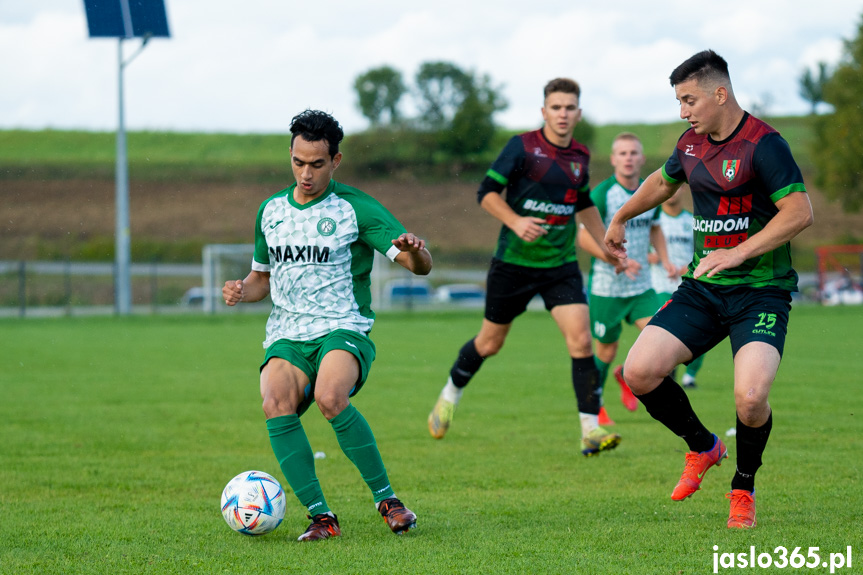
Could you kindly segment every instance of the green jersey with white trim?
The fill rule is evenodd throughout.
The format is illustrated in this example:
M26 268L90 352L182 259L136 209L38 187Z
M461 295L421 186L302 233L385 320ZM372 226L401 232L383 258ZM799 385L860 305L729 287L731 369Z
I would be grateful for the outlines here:
M375 249L393 260L400 252L391 242L406 231L404 226L374 198L355 188L331 180L323 195L306 204L299 204L292 198L296 183L272 196L259 207L255 232L255 247L252 270L270 273L270 294L274 305L267 323L264 348L281 339L308 341L321 337L337 329L345 329L366 334L371 330L375 315L371 308L370 275Z
M596 258L592 258L589 286L589 294L605 297L631 297L643 293L652 288L647 257L650 245L650 229L658 223L660 208L654 210L645 212L626 222L627 257L641 264L641 269L634 279L630 278L624 273L616 274L614 266ZM609 225L612 218L635 191L624 188L613 176L597 185L589 195L597 207L606 229Z

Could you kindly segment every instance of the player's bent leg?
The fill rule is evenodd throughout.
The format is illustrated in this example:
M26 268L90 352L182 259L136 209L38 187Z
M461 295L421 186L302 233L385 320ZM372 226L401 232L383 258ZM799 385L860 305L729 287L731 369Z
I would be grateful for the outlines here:
M269 419L277 416L297 413L300 405L305 398L306 392L310 392L308 376L300 369L286 360L278 357L271 357L262 369L260 379L260 391L262 399L262 406L265 416Z
M589 311L587 305L579 303L554 306L550 312L564 337L571 359L572 382L577 401L582 434L581 447L583 456L592 456L616 448L620 443L622 437L618 434L609 432L599 425L599 416L601 408L602 385L600 374L592 353L592 336L589 326Z
M261 390L268 434L273 452L287 481L298 500L314 515L326 515L331 513L316 475L313 453L297 412L299 405L303 402L305 390L309 380L304 372L284 359L272 356L261 371ZM303 540L318 536L310 534Z
M497 324L484 318L480 332L476 337L470 340L460 349L459 354L451 369L448 379L427 419L428 428L431 436L436 439L442 439L447 432L452 422L455 410L461 398L464 389L478 371L486 358L498 353L502 347L512 324Z
M628 386L636 395L644 395L658 387L665 377L681 363L691 358L691 352L679 339L661 327L648 325L641 332L636 341L630 349L624 364L623 375Z
M735 381L734 386L735 406L741 421L746 425L752 427L760 427L766 422L771 412L768 400L768 396L780 364L780 356L778 350L770 344L756 341L744 345L737 353L734 358L734 367Z
M570 356L574 358L589 357L593 356L592 343L592 337L589 324L589 312L587 304L567 304L554 306L550 311L552 317L555 321L564 337Z

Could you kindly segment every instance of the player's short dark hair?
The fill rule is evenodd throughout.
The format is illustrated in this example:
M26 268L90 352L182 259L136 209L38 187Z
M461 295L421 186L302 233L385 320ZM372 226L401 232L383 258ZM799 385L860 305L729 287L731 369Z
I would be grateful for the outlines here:
M568 78L555 78L547 83L544 89L544 97L547 98L551 93L558 92L573 94L578 98L580 98L580 85L575 81Z
M329 114L322 111L308 109L293 117L290 128L291 135L291 147L296 136L302 136L304 140L311 142L326 140L329 153L332 159L339 151L339 145L344 137L343 129L337 121Z
M700 83L705 80L716 82L730 82L730 77L726 60L712 50L707 49L692 56L674 69L669 78L672 87L684 82L691 80L695 80Z

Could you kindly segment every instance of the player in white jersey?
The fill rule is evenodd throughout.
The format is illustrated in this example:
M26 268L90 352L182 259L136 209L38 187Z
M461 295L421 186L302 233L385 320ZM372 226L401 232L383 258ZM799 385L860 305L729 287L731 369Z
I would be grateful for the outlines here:
M668 301L681 282L692 259L694 239L693 234L693 214L683 208L682 199L683 188L680 188L674 195L663 203L659 220L666 242L669 261L677 268L673 277L659 263L659 256L653 251L648 257L651 267L652 286L662 302ZM692 389L696 388L696 376L703 364L704 356L700 355L692 360L687 366L681 383L684 388ZM671 376L676 380L675 373Z
M337 149L344 133L336 120L324 112L307 110L292 119L290 157L296 183L269 198L260 207L257 218L252 270L244 280L227 281L222 292L226 305L263 300L269 294L274 304L266 327L265 358L261 368L260 387L271 446L290 487L309 513L312 522L298 540L311 541L341 535L338 519L327 504L315 472L314 455L299 418L314 401L332 426L342 451L355 464L372 493L378 511L392 531L400 534L416 526L416 515L403 505L392 489L373 434L365 419L348 400L364 385L376 350L368 335L375 317L370 307L370 275L375 249L417 275L428 275L433 262L423 240L408 232L379 202L359 190L331 180L343 156Z
M641 330L661 305L652 287L647 258L649 249L652 244L664 262L668 262L663 234L658 221L660 209L647 212L627 223L628 257L625 261L611 258L585 230L579 230L578 239L580 246L593 256L589 282L589 304L591 328L596 345L595 361L600 372L600 385L604 386L610 366L617 354L623 321ZM636 135L628 132L617 135L612 144L611 161L615 173L592 190L591 197L606 225L619 208L631 197L641 182L640 171L645 161L641 142ZM625 383L620 365L614 374L621 387L621 402L631 411L637 410L638 402ZM600 423L606 425L614 424L603 405L600 412Z

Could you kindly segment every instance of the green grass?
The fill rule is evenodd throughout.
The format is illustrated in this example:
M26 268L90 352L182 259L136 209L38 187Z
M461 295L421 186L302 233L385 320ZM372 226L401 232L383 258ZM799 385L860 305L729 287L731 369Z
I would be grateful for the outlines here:
M287 167L287 155L290 142L289 134L241 134L152 132L128 132L127 146L130 171L139 180L155 180L196 179L233 181L250 177L261 179L282 177ZM114 132L54 130L0 130L0 179L33 177L32 170L41 178L113 178L116 147ZM667 159L687 125L683 120L660 124L614 124L594 126L594 139L590 146L596 158L607 158L614 136L623 131L633 131L642 139L649 166L659 165ZM808 149L812 134L810 117L769 118L769 122L782 132L791 145L803 170L810 168ZM371 170L378 176L388 173L375 163L382 161L374 152L364 149L370 145L382 146L386 143L366 134L347 135L344 145L345 152L356 157L353 166L347 166L357 176ZM411 155L417 166L429 164L428 142L420 136L412 136L393 151L397 161L411 166ZM524 130L499 130L488 156L478 161L483 170L511 135ZM606 162L593 163L599 179L611 172ZM446 159L444 174L461 171ZM369 166L358 165L369 161Z
M800 307L793 311L785 358L772 394L774 428L758 479L759 526L750 532L729 531L725 526L735 447L729 440L730 462L710 472L700 493L679 504L668 498L682 468L684 444L640 409L632 414L621 408L612 381L605 398L624 440L618 450L589 460L580 456L578 426L564 343L547 313L529 313L518 319L501 355L487 362L467 391L449 435L441 442L429 438L424 421L459 347L479 328L480 314L381 315L373 333L379 352L368 384L354 401L373 427L396 492L419 514L419 529L401 537L392 536L374 511L367 488L340 450L330 427L314 407L303 419L313 448L328 455L316 465L322 485L343 526L343 537L310 545L293 541L307 524L302 507L290 494L286 521L272 534L252 539L230 531L219 514L219 497L224 484L239 471L258 468L284 480L269 447L258 395L257 366L262 357L263 316L90 318L0 321L0 446L0 573L447 573L691 574L712 572L714 545L722 552L771 552L776 547L819 547L823 557L851 546L859 553L863 503L861 449L863 308ZM734 425L730 354L726 342L708 355L692 402L707 426L720 434ZM626 329L622 345L631 345L634 330Z

